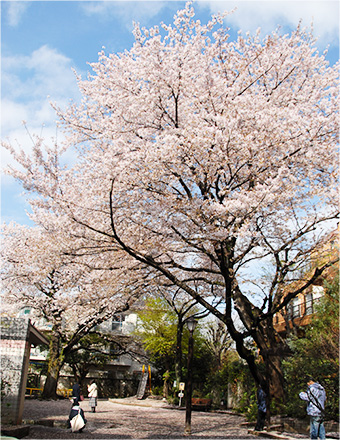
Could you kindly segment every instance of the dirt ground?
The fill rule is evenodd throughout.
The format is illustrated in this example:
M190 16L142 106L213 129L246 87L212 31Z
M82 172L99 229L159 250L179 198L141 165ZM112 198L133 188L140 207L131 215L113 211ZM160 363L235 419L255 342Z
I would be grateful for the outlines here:
M90 412L87 399L81 403L87 422L85 429L82 433L73 433L65 427L71 405L68 400L53 401L25 400L23 423L30 423L29 435L24 438L33 438L50 439L54 438L67 439L77 438L108 439L181 439L189 437L184 435L185 413L183 409L170 407L165 402L149 399L140 401L135 398L104 400L99 400L96 413ZM192 439L260 439L268 437L256 436L251 432L243 417L227 412L210 412L192 411ZM292 438L296 439L305 437L300 435L288 436L283 437L287 439ZM53 426L45 426L53 421Z

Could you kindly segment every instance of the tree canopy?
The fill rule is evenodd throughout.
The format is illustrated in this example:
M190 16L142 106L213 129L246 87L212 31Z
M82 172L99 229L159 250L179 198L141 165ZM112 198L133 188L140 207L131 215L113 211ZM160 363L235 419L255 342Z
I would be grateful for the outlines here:
M79 343L84 343L84 336L88 335L96 326L109 319L115 314L129 309L145 286L141 284L142 280L134 280L129 274L129 284L124 277L127 268L124 266L108 271L102 266L100 271L95 269L92 256L88 255L77 261L67 252L69 236L53 229L49 231L40 227L29 227L13 224L2 226L3 241L1 251L2 266L1 270L2 290L2 305L17 312L23 307L29 307L34 311L30 317L33 323L37 322L49 328L48 334L50 341L48 372L43 394L46 398L55 396L60 369L67 358L79 347Z
M171 310L169 306L164 300L157 298L147 300L144 307L138 314L140 322L138 329L136 330L136 334L143 342L144 348L150 356L151 361L154 361L158 359L164 359L165 367L169 369L171 363L174 364L176 344L177 321L175 312Z

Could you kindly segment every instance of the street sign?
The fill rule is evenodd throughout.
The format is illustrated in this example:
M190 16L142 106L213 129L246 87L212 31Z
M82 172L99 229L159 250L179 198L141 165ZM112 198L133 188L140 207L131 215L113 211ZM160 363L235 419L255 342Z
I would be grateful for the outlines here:
M178 396L181 398L185 397L184 396L184 394L181 390L181 392L179 392Z
M185 383L181 382L179 384L179 390L182 391L185 389Z

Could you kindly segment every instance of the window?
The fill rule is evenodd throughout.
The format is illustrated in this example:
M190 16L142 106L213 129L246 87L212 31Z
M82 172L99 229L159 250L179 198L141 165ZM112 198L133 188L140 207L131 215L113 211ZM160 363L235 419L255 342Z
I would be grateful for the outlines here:
M305 314L308 315L309 315L313 313L313 297L312 293L309 293L305 295Z
M295 318L300 317L301 313L300 312L300 301L298 297L295 297L292 302L292 317Z
M314 313L315 311L315 307L314 309L315 304L319 304L318 303L324 294L324 287L322 286L312 286L313 305Z
M112 317L111 330L114 331L121 331L122 327L122 324L123 320L124 320L122 315L115 315Z
M313 300L316 301L320 299L323 295L324 294L324 290L323 286L319 286L313 285L312 288Z
M315 311L315 304L317 304L324 293L324 289L323 286L319 286L313 285L312 288L312 292L307 293L305 296L305 310L306 310L305 314L308 315L313 314Z
M291 320L301 316L300 303L300 299L297 297L295 297L288 305L287 310L288 314L288 318Z

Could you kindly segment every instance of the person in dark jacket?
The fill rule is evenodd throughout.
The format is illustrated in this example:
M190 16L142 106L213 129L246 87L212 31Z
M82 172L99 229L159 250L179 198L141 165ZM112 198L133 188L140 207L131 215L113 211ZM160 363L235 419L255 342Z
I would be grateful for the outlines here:
M78 404L80 400L81 390L79 383L78 384L77 379L73 385L72 390L72 395L73 403Z
M258 409L257 422L255 427L255 431L263 431L265 422L266 414L266 395L264 391L261 386L260 384L257 391L257 403Z
M87 421L83 410L79 405L79 403L77 403L73 402L71 410L69 415L68 424L68 428L71 428L71 420L79 413L80 413L84 421L84 422L86 426ZM82 428L77 432L82 432L85 426Z
M326 397L326 393L324 388L310 376L307 383L308 387L306 392L301 392L299 395L300 399L308 402L307 409L307 413L310 417L310 439L325 439L326 437L325 429L324 424L324 414Z

